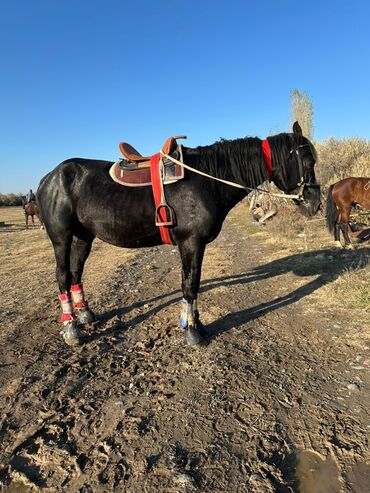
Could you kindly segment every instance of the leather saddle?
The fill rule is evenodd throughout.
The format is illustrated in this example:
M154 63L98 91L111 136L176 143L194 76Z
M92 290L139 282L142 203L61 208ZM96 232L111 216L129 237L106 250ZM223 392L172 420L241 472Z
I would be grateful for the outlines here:
M150 161L152 156L142 156L134 147L127 143L123 142L118 145L125 159L122 159L113 164L109 172L112 179L122 185L130 187L149 186L152 184L151 177ZM163 180L163 184L168 184L173 183L184 178L184 168L168 159L163 158L164 171ZM187 136L177 136L175 137L169 137L166 141L161 150L172 157L182 162L182 146L177 144L177 139L185 139Z
M133 169L146 167L150 167L150 162L151 156L142 156L131 144L124 142L119 143L119 148L126 161L122 163L124 168L129 169ZM161 149L165 154L171 155L175 153L178 148L177 139L186 139L186 136L177 136L173 137L169 137Z

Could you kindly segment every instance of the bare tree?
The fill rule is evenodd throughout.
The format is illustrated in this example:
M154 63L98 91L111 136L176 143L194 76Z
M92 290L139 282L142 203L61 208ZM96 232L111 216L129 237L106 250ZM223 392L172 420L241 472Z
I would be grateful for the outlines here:
M313 136L313 107L312 102L310 96L306 92L302 92L296 89L293 89L290 94L291 100L291 121L292 125L295 121L298 121L302 129L304 136L311 140L312 140Z

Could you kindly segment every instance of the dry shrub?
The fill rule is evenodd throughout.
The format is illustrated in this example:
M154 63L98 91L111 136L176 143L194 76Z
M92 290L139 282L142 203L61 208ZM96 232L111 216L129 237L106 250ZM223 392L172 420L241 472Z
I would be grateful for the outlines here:
M291 239L304 231L305 219L299 212L297 206L279 205L277 214L269 221L268 221L266 226L268 231L275 236L283 238Z
M370 154L366 154L368 155L363 155L358 157L355 161L352 167L352 175L357 176L369 176L370 174Z
M370 140L359 138L347 138L337 139L332 137L327 140L322 142L316 142L315 147L318 153L319 161L316 167L317 176L323 188L327 188L329 185L347 177L354 176L368 176L370 173Z

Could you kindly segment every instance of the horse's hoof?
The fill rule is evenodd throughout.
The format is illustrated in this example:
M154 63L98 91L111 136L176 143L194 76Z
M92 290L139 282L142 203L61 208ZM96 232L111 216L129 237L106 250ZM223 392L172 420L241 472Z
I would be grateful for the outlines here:
M185 329L185 338L187 345L196 345L204 343L205 341L198 329L194 327L189 327Z
M80 323L85 324L89 324L95 322L97 318L93 311L88 308L89 309L82 309L76 310L76 314Z
M196 324L196 329L200 335L203 339L207 339L209 336L209 334L206 329L202 322L199 319L199 317L197 317Z
M80 336L80 332L76 320L72 320L74 321L68 322L66 325L65 324L60 332L66 344L70 346L75 346L79 345L80 341L79 336Z

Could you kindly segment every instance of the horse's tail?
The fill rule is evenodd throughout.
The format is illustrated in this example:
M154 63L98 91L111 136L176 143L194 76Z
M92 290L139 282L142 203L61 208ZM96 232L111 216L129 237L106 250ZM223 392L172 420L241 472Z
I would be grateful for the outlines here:
M338 211L335 203L332 196L332 192L334 185L331 185L328 190L327 196L326 207L326 224L330 233L334 234L335 225L337 221L338 215Z
M37 193L36 194L36 200L35 202L36 214L39 220L41 225L41 229L44 229L44 222L42 217L41 208L39 204Z

